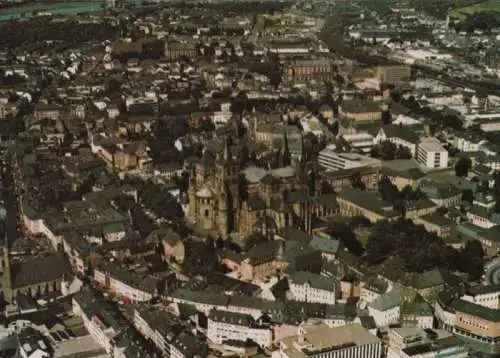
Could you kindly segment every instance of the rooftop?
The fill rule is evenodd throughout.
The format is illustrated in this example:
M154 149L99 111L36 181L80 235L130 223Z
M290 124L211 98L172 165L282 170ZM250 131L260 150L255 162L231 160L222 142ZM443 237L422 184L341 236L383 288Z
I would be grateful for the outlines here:
M441 152L446 150L443 147L437 139L433 137L425 137L420 139L419 148L421 148L427 152Z
M359 324L351 324L339 327L331 328L322 323L307 327L303 327L304 331L303 338L305 339L303 344L299 343L299 336L287 337L281 341L285 348L284 350L287 356L291 358L298 358L307 357L315 352L325 352L349 348L355 346L360 346L368 344L372 344L380 342L378 338L370 333Z

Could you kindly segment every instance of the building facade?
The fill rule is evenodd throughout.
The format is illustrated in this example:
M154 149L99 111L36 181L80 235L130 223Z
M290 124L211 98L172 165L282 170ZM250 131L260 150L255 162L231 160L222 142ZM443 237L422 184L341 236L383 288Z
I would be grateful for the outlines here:
M273 334L272 330L269 326L262 323L262 320L255 320L251 315L245 314L239 314L226 311L222 311L212 310L209 314L207 328L207 338L211 341L217 344L223 344L232 341L236 341L245 342L249 339L262 347L269 347L273 342Z
M380 340L358 324L351 324L343 326L331 328L323 324L308 326L299 326L298 331L296 336L288 337L280 341L280 350L276 357L283 358L304 358L308 357L323 358L378 358L382 356L383 350Z
M338 170L360 168L366 167L370 167L379 168L381 165L381 161L377 159L362 155L354 153L340 153L336 152L331 148L328 147L319 152L318 161L320 165L328 170L334 171Z
M433 138L423 138L418 145L416 159L419 164L426 168L433 169L440 169L448 167L448 151L441 145L437 139Z
M321 202L309 200L316 189L313 171L309 170L304 149L300 150L301 154L293 164L288 146L288 139L285 133L278 158L279 167L274 169L266 169L256 166L240 167L241 162L232 153L232 149L226 139L223 151L214 156L207 151L201 163L196 166L195 172L191 175L188 193L189 200L188 213L198 226L206 230L216 231L225 236L235 232L245 236L258 232L271 238L281 228L291 225L299 227L306 231L310 231L312 215L322 206ZM301 191L300 199L289 193Z

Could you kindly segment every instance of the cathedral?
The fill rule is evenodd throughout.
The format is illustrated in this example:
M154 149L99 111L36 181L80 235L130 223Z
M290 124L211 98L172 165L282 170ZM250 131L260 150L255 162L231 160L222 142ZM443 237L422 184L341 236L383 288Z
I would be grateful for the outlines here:
M285 132L278 156L278 168L265 168L253 165L242 167L240 158L233 156L228 139L224 141L223 149L214 155L205 150L203 159L196 167L190 179L188 194L189 198L188 215L193 219L200 228L220 233L224 237L236 233L244 237L254 233L260 233L270 238L283 227L294 226L308 232L312 231L312 220L314 216L324 216L334 214L335 208L330 199L322 201L318 194L314 170L306 155L302 138L298 156L292 160L287 137Z

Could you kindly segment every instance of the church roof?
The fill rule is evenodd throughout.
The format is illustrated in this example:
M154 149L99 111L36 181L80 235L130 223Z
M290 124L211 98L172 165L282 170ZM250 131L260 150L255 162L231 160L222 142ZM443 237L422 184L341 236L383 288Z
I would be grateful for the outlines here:
M212 190L209 186L205 184L196 192L196 196L202 198L211 198L214 196L214 192Z
M266 183L269 179L265 177L269 176L278 179L283 179L293 177L295 174L295 169L289 166L268 170L255 166L247 166L242 172L246 180L250 183L256 183L261 182L264 178Z
M13 288L17 288L50 282L63 278L64 275L71 273L71 267L66 256L60 252L56 252L47 256L43 256L32 258L24 262L12 265L11 284Z
M275 177L280 178L287 178L291 177L295 175L295 171L293 167L289 166L284 167L271 170L271 174Z
M262 168L255 166L249 166L244 169L243 169L242 173L245 177L246 180L250 183L256 183L260 181L261 179L265 177L268 171Z

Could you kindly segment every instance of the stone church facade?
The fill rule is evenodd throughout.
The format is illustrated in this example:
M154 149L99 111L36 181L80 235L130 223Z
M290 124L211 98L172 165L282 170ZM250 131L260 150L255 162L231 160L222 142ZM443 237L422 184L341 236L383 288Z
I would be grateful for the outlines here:
M191 177L188 193L189 197L189 216L195 220L197 225L202 229L216 231L225 236L236 232L244 236L257 232L270 237L285 226L294 226L310 232L312 228L312 219L314 215L334 214L335 208L330 200L321 200L314 179L315 175L311 165L307 160L302 140L300 156L292 163L286 134L285 133L278 159L279 164L277 168L263 168L251 164L242 169L239 158L231 156L231 149L226 139L223 150L214 156L205 151L202 162L197 165Z

